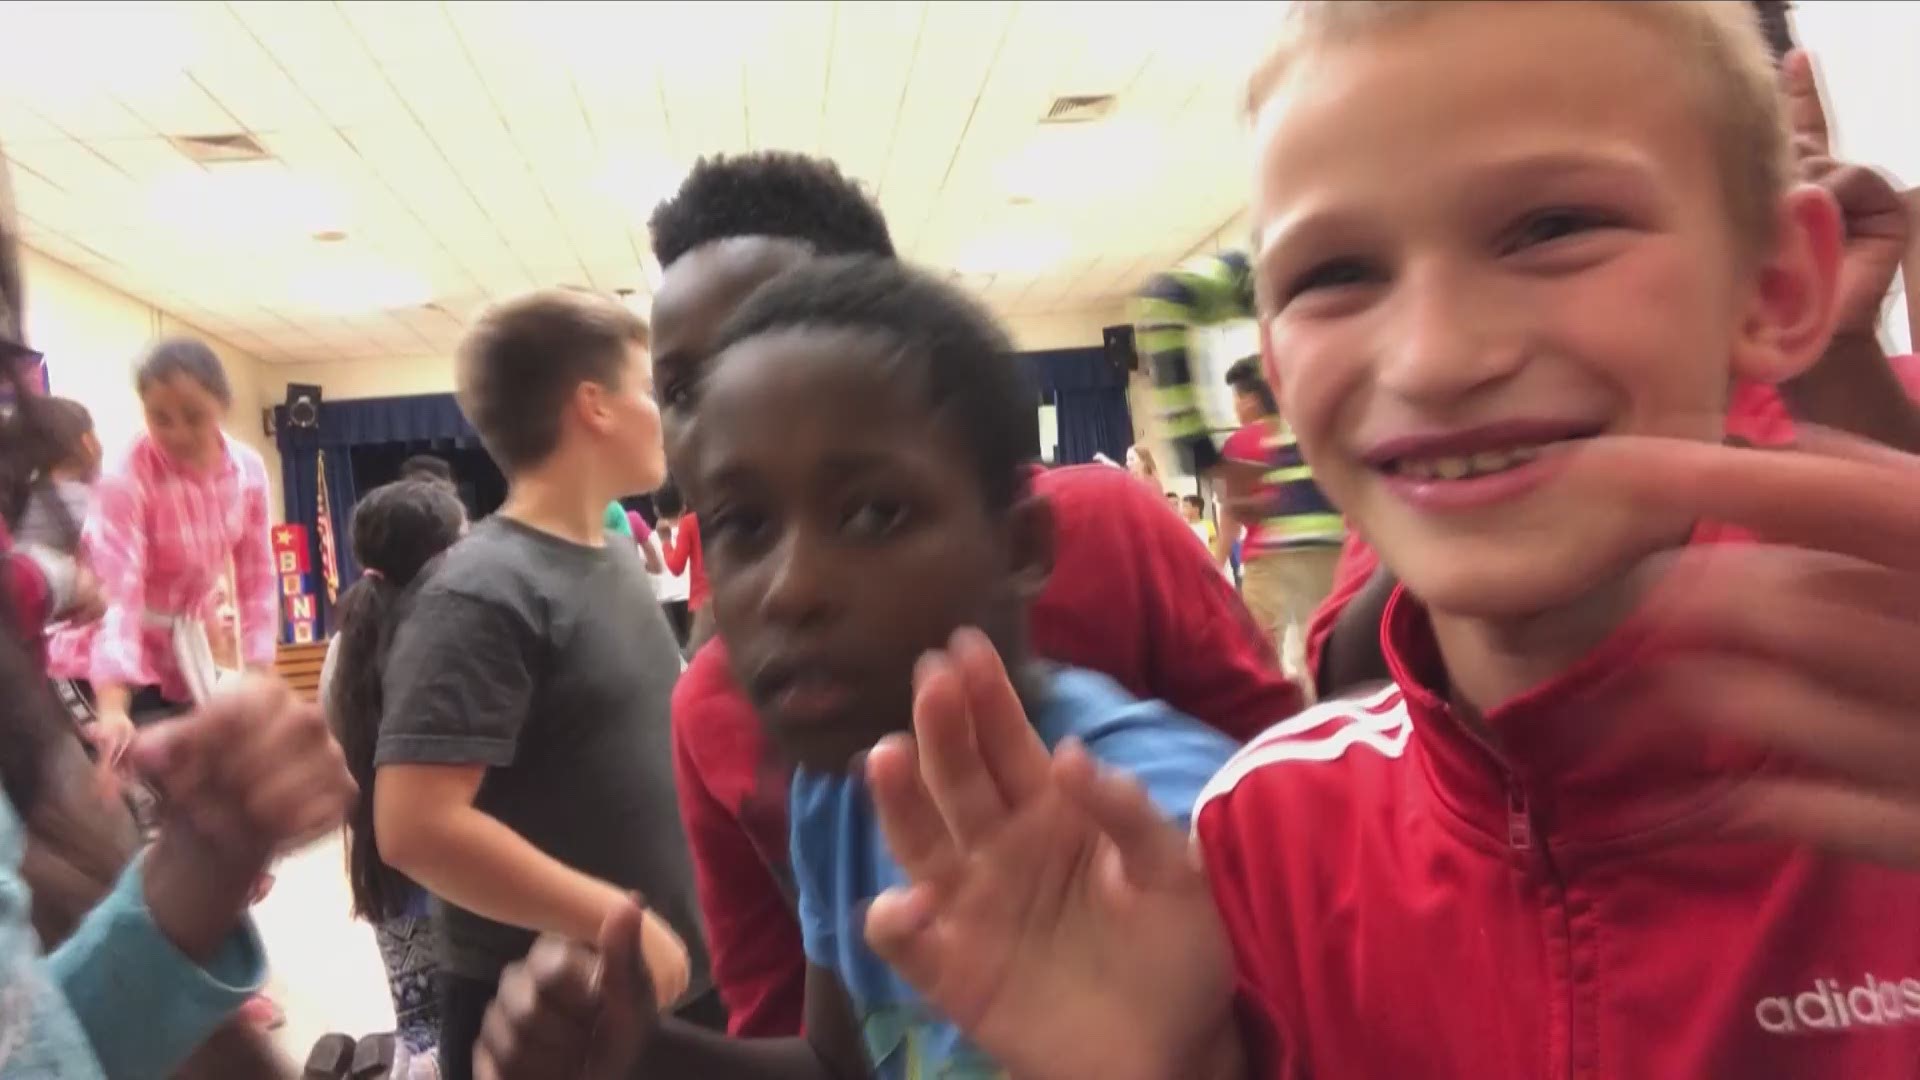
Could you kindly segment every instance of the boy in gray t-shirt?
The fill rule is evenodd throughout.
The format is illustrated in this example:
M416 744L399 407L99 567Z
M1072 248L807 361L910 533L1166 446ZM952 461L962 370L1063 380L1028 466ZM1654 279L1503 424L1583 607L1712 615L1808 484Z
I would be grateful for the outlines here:
M472 1047L504 966L523 956L540 931L595 942L609 917L628 908L637 892L648 907L640 941L664 1006L710 1024L724 1023L708 980L689 860L672 782L668 706L679 657L632 544L609 544L601 516L610 500L659 485L665 466L644 321L614 301L578 291L550 290L524 296L486 313L463 342L457 362L461 407L510 481L506 505L454 548L402 617L386 667L375 789L375 831L383 859L435 895L435 934L442 970L441 1068L448 1080L470 1077Z

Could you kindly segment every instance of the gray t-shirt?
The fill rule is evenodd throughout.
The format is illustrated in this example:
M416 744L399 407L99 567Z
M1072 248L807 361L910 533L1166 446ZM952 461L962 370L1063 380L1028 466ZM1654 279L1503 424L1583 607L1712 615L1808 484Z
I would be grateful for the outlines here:
M560 862L625 889L636 890L687 942L693 966L689 997L710 987L687 840L679 819L672 766L668 703L679 669L679 651L633 544L582 547L497 516L480 524L454 548L402 617L385 669L383 715L375 763L480 764L489 767L475 804ZM441 963L451 973L489 981L530 948L534 935L435 900L434 920Z

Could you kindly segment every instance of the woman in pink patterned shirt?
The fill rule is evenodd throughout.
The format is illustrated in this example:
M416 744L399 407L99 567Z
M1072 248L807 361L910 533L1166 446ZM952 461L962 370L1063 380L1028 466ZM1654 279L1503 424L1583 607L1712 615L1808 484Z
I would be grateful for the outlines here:
M208 346L193 339L173 339L157 344L137 367L136 383L148 428L119 463L101 478L96 506L84 529L83 549L105 597L107 612L98 624L58 632L50 643L50 663L55 676L90 681L98 713L92 736L105 761L114 761L133 733L132 715L176 713L194 702L190 676L176 659L176 636L182 622L204 624L213 656L225 666L270 671L277 637L277 591L269 546L268 481L263 460L254 450L227 437L220 427L232 404L232 392L221 362Z

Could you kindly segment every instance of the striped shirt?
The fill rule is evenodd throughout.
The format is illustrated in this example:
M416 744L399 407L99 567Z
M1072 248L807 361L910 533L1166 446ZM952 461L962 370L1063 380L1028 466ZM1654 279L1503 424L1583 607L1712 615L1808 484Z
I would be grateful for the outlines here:
M1187 471L1200 476L1228 458L1266 462L1268 516L1248 530L1247 547L1256 552L1297 546L1341 543L1345 533L1343 520L1314 483L1290 429L1280 422L1271 432L1249 426L1229 437L1225 445L1216 445L1200 403L1190 350L1190 334L1194 328L1256 317L1254 278L1245 253L1224 252L1195 258L1150 280L1133 303L1136 341L1148 357L1161 424Z
M1344 520L1315 483L1290 427L1277 416L1270 420L1247 425L1229 437L1220 450L1225 459L1264 462L1267 466L1260 498L1266 509L1261 522L1248 527L1243 546L1249 559L1263 553L1299 547L1341 545L1345 536Z
M174 657L166 616L199 617L207 622L210 636L218 633L217 609L229 570L241 635L237 651L244 664L262 668L273 663L278 632L278 590L269 543L268 482L263 461L255 451L229 438L219 465L203 474L181 470L143 433L120 464L103 477L97 488L97 501L83 531L83 555L100 581L108 612L98 624L56 631L49 643L49 665L54 676L130 686L157 685L168 701L187 702L191 696Z

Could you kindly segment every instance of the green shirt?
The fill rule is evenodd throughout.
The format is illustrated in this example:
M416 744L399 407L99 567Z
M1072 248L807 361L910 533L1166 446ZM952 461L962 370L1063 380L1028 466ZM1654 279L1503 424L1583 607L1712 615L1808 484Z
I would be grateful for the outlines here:
M633 539L634 535L625 509L620 502L616 501L609 504L604 514L604 526L607 531L619 534L629 539Z
M1189 353L1189 333L1195 328L1256 317L1253 279L1246 256L1235 251L1194 258L1150 280L1135 300L1132 309L1137 344L1148 358L1161 423L1189 473L1203 475L1222 459L1201 409Z
M1148 357L1161 423L1189 473L1202 475L1223 460L1222 447L1216 444L1200 405L1189 348L1193 328L1257 317L1254 279L1247 256L1237 251L1194 258L1150 280L1135 300L1132 311L1137 345ZM1343 519L1319 491L1287 427L1281 425L1281 436L1265 440L1271 508L1256 534L1265 538L1264 547L1340 543L1344 536Z

